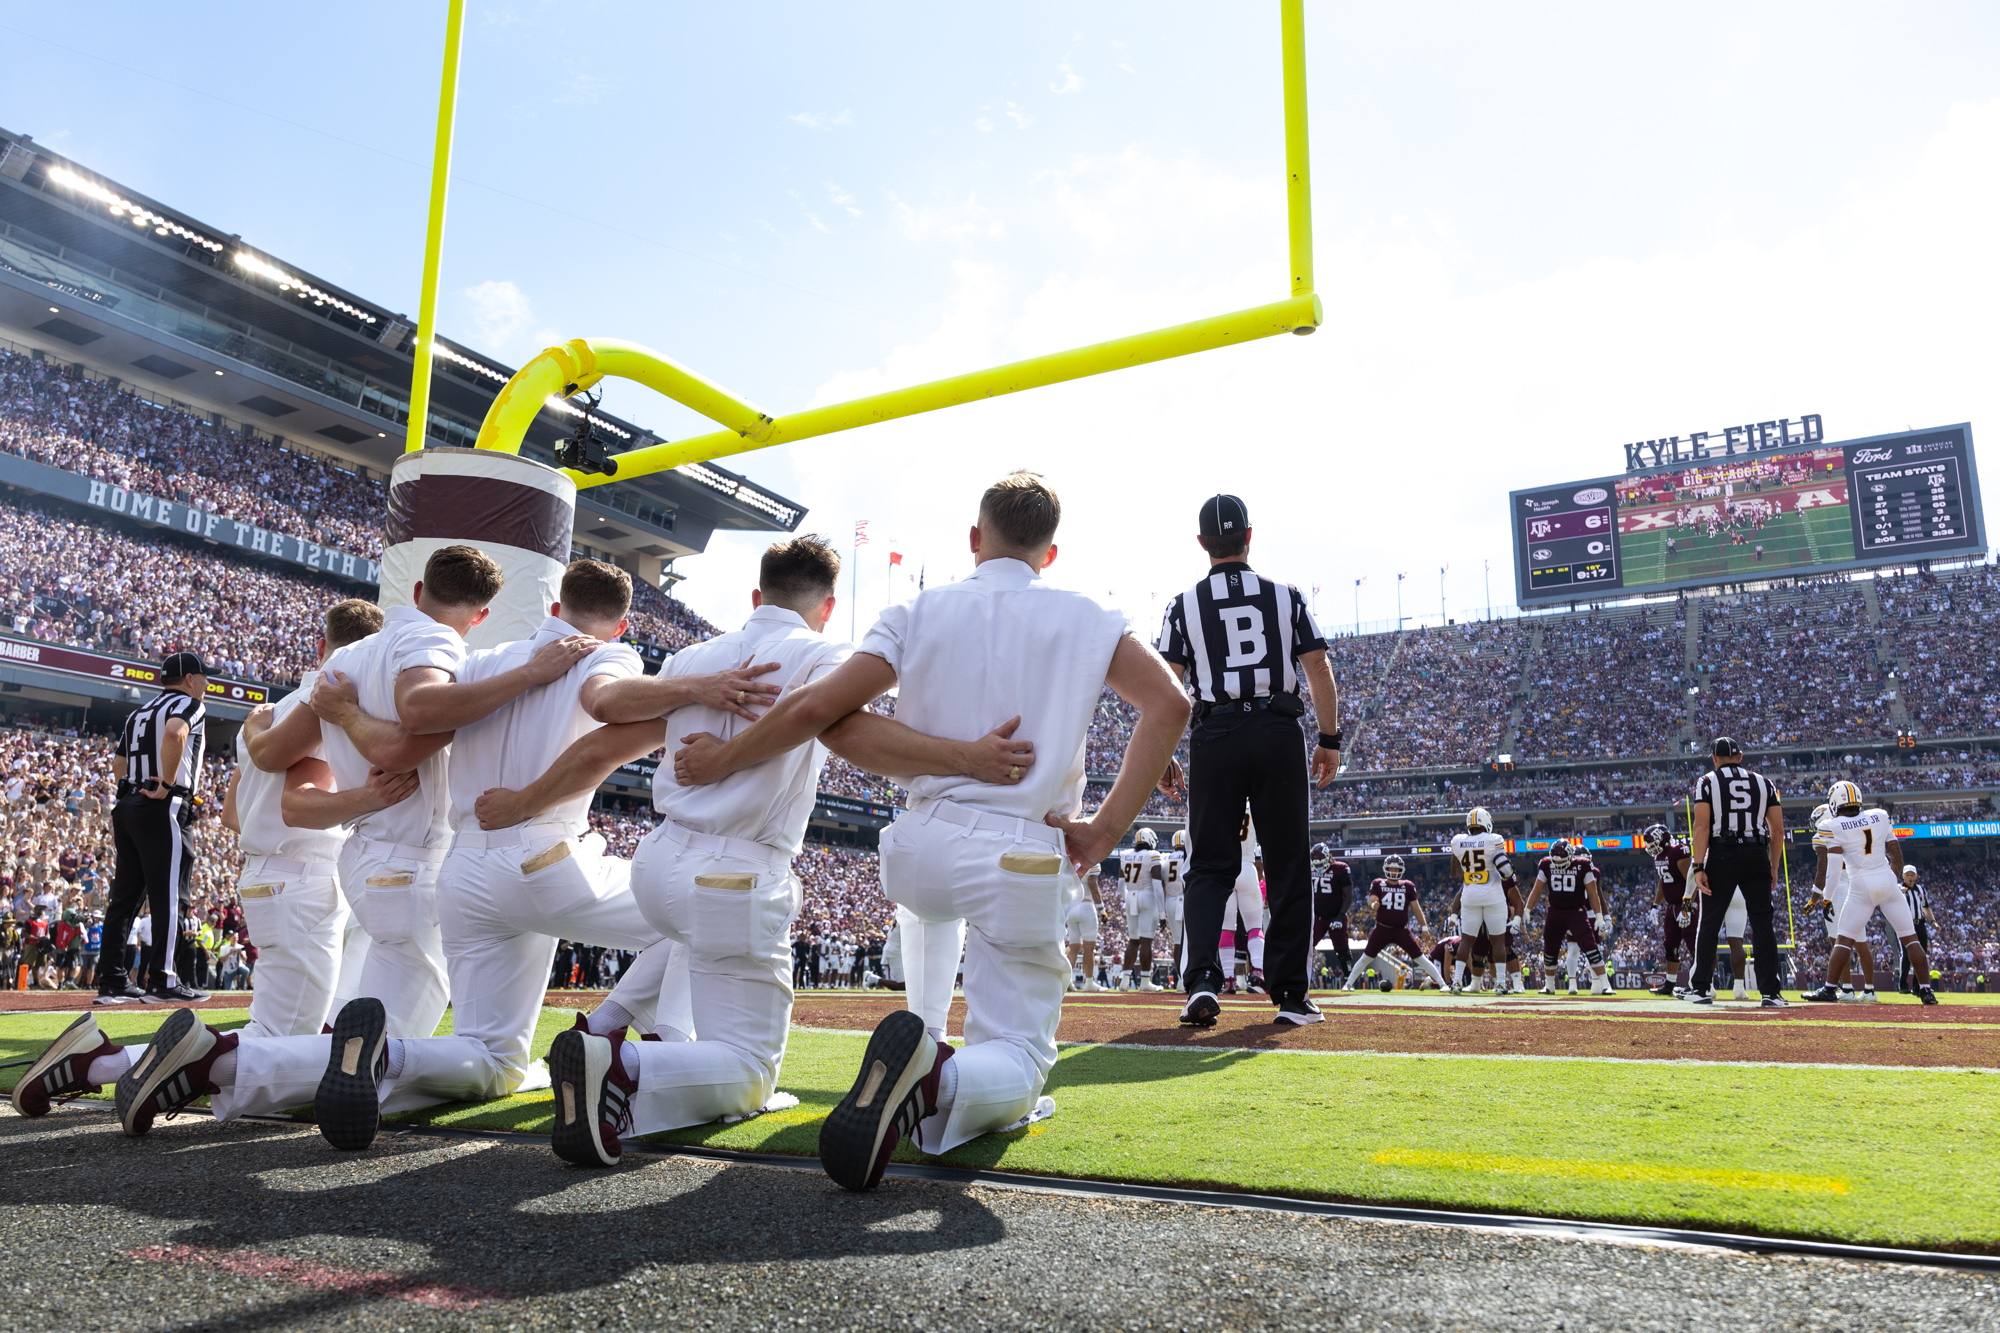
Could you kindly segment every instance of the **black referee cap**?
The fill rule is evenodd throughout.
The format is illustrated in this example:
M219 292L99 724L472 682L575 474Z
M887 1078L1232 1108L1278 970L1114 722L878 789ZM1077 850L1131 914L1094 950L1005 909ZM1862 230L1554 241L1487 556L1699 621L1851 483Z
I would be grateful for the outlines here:
M1202 504L1199 519L1199 531L1202 538L1238 537L1249 529L1247 508L1239 498L1229 494L1217 494Z
M165 658L162 668L162 680L167 683L176 682L190 675L208 676L212 674L197 653L184 651L171 654Z
M1715 739L1712 748L1712 754L1717 757L1736 757L1741 756L1743 752L1741 746L1731 738L1723 736Z

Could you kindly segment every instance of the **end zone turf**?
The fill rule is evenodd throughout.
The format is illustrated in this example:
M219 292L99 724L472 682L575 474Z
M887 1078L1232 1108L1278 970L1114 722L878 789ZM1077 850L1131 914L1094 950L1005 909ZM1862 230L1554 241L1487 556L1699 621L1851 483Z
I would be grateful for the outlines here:
M1859 1018L1810 1009L1782 1025L1733 1016L1695 1018L1640 1003L1629 1013L1566 1017L1506 1012L1502 1001L1412 1013L1415 1004L1335 1007L1328 1022L1273 1044L1254 1000L1238 1005L1243 1035L1164 1049L1142 1038L1159 1029L1158 1001L1131 1012L1120 997L1094 997L1065 1007L1065 1022L1125 1023L1122 1038L1066 1044L1050 1081L1058 1116L1017 1133L977 1140L940 1160L953 1165L1341 1199L1689 1226L1927 1248L2000 1252L2000 1212L1990 1203L2000 1120L2000 1071L1989 1068L1854 1067L1828 1044L1830 1034L1884 1032L1982 1055L1955 1064L1990 1066L2000 1012L1978 1005ZM865 1037L808 1026L795 1030L780 1083L801 1105L733 1125L709 1125L660 1137L671 1142L811 1155L820 1121L849 1085ZM1431 1022L1446 1032L1569 1032L1580 1043L1591 1030L1695 1034L1686 1054L1607 1058L1564 1046L1506 1054L1312 1049L1308 1034L1355 1034L1389 1020ZM440 1107L399 1119L420 1123L547 1132L553 1106L547 1091L494 1102ZM66 1014L0 1015L0 1062L33 1054L69 1020ZM1818 1058L1805 1063L1745 1059L1740 1041L1782 1035ZM107 1014L106 1031L133 1039L152 1030L158 1015ZM570 1015L546 1009L534 1049L541 1055ZM802 1023L832 1017L814 997L800 997ZM210 1021L241 1022L241 1012L221 1011Z

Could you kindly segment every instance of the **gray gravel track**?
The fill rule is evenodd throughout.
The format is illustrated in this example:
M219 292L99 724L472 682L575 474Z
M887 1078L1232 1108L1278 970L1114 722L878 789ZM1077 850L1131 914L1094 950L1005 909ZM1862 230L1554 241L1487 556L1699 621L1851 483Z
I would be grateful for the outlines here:
M1591 1243L1453 1229L1058 1196L1005 1188L892 1179L871 1196L845 1196L817 1173L662 1156L611 1173L571 1169L537 1146L391 1133L364 1155L335 1155L310 1128L183 1119L129 1142L105 1113L70 1110L33 1122L0 1110L0 1329L654 1328L1249 1328L1712 1329L1743 1333L1846 1327L2000 1331L2000 1278L1962 1272Z

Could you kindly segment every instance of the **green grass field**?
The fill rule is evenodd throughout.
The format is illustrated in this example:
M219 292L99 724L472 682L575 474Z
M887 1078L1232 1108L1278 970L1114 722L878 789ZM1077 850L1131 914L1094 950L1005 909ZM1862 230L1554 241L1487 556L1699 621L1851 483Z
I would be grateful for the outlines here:
M1065 1048L1049 1086L1060 1112L1026 1131L976 1141L943 1158L945 1164L1386 1203L1433 1205L1803 1236L1874 1244L1999 1251L2000 1074L1722 1065L1153 1049L1090 1044ZM801 1098L799 1107L728 1126L714 1124L661 1137L672 1142L810 1156L820 1120L849 1085L865 1039L855 1034L795 1030L780 1088ZM492 1103L440 1107L401 1118L434 1125L547 1132L553 1102L547 1091ZM0 1062L33 1054L68 1022L69 1015L0 1015ZM113 1037L146 1035L159 1017L110 1013L102 1022ZM545 1009L535 1045L540 1055L571 1015ZM241 1010L203 1015L221 1027L241 1023Z
M1722 581L1767 577L1790 568L1855 559L1849 508L1837 504L1798 512L1786 512L1774 518L1761 532L1750 534L1748 545L1732 546L1727 532L1713 539L1692 532L1657 529L1619 536L1619 552L1624 564L1624 586L1629 589L1650 584L1712 579ZM1677 549L1670 557L1664 545L1669 537L1675 538ZM1763 560L1755 559L1755 546L1764 546Z

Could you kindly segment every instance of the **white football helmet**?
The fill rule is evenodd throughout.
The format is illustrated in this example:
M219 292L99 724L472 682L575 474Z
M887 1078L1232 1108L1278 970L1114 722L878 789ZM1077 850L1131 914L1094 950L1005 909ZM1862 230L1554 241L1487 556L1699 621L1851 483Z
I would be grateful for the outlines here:
M1822 803L1814 808L1809 818L1809 827L1816 829L1831 814L1832 808L1827 804Z
M1467 813L1466 826L1469 833L1489 833L1493 831L1493 818L1490 811L1484 807L1474 807Z
M1405 863L1400 856L1392 855L1385 858L1383 865L1384 878L1393 881L1403 879L1405 872Z
M1849 806L1859 807L1862 802L1862 793L1855 783L1845 780L1834 782L1828 791L1827 804L1835 813Z
M1175 851L1186 852L1188 845L1187 834L1185 830L1177 830L1172 834L1171 845Z
M1157 848L1158 842L1156 831L1149 827L1140 827L1135 836L1135 846L1140 849L1152 850Z

